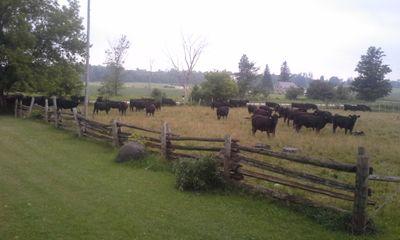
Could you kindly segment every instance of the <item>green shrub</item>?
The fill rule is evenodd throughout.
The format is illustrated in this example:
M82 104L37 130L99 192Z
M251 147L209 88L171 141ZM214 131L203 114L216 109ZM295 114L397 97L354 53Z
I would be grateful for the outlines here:
M196 160L194 159L179 159L174 165L174 171L176 178L176 186L180 191L191 190L195 191L202 190L208 190L222 186L222 178L220 174L217 166L217 162L211 158L207 157Z
M299 95L303 95L304 92L303 89L299 88L291 87L288 89L287 90L285 94L285 97L290 100L294 100L298 98Z

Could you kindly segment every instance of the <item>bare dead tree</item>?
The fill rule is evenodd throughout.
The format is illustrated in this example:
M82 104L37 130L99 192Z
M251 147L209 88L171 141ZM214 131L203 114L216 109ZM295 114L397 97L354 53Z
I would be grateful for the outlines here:
M174 69L183 75L178 79L179 83L184 89L184 101L187 101L188 98L189 88L193 72L198 62L203 51L207 44L204 38L198 37L194 38L192 35L186 36L182 34L182 55L177 54L173 55L169 52L167 52L167 55L171 64ZM183 58L183 61L179 60Z

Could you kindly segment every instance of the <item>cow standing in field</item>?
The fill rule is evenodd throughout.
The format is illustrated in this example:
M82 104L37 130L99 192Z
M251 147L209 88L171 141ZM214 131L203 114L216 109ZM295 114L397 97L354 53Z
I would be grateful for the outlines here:
M229 106L232 107L245 107L249 101L248 100L234 99L230 99L229 102Z
M225 101L213 101L211 104L211 109L218 108L224 106L225 106L229 107L229 103Z
M270 116L274 110L274 109L271 108L267 106L261 106L258 108L264 110L269 113Z
M361 116L357 115L349 115L348 117L335 114L333 117L332 124L333 122L333 133L335 133L337 128L338 127L342 129L343 127L345 130L345 134L347 134L348 130L351 134L352 132L357 119L358 118Z
M344 104L344 111L372 111L370 107L366 105L361 104L353 105L348 104Z
M229 107L227 106L220 106L222 107L218 107L216 111L217 115L217 119L220 120L220 118L224 118L227 119L229 112Z
M261 109L256 109L253 114L254 115L261 115L265 116L270 117L272 113L272 111L268 111L260 108Z
M147 104L145 108L146 112L146 116L154 116L154 113L156 109L156 106L153 104Z
M273 102L268 102L268 101L264 104L267 106L275 110L279 109L280 107L281 106L277 103Z
M121 102L120 102L118 110L121 115L126 115L126 112L128 108L128 103L123 101Z
M279 115L275 114L271 116L255 115L252 116L252 133L254 136L257 130L258 130L262 132L264 131L266 132L268 137L270 137L270 134L274 134L272 135L275 136L276 128L278 121L278 116Z
M305 109L297 109L291 110L293 109L288 109L285 116L284 116L286 120L287 126L289 126L291 119L292 121L299 115L305 114L309 114L311 113L307 113Z
M98 112L101 111L105 111L107 115L108 115L108 114L110 110L110 106L108 102L106 101L103 102L97 101L94 103L93 114L94 116L95 112L98 116Z
M249 105L247 106L248 110L249 115L250 114L254 113L257 109L257 106L253 105Z
M308 113L304 113L296 116L293 121L294 129L295 127L296 132L299 132L302 127L311 128L317 132L318 134L326 125L326 124L330 122L330 120L327 116L321 115L316 115Z
M291 104L292 108L296 108L300 110L304 110L306 111L311 109L314 110L318 110L318 106L316 104L306 103L293 103Z

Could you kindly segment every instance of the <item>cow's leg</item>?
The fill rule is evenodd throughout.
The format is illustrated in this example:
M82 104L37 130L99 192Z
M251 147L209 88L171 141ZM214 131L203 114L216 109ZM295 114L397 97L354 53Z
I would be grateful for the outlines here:
M336 131L337 125L334 124L333 127L333 133L337 132Z
M254 128L252 128L252 135L254 136L257 130Z

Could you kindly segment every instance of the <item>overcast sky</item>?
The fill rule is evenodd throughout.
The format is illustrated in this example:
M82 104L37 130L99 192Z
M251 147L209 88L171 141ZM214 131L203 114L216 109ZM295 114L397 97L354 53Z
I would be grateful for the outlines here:
M384 60L394 71L387 76L392 80L400 79L400 1L396 0L278 0L249 0L245 1L225 0L147 0L143 1L121 0L91 0L91 64L103 64L105 57L104 51L109 47L109 42L115 41L122 34L126 35L132 44L125 63L125 69L149 69L153 58L153 70L172 68L165 53L168 48L170 52L180 53L181 34L204 37L208 43L196 69L201 71L222 70L237 71L240 57L245 53L262 71L267 63L273 73L279 74L280 65L286 59L292 73L312 72L315 78L324 75L326 79L333 75L345 79L356 76L354 69L362 54L364 54L369 46L381 47L387 55ZM79 0L81 5L81 14L86 23L86 14L87 0Z

